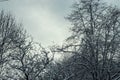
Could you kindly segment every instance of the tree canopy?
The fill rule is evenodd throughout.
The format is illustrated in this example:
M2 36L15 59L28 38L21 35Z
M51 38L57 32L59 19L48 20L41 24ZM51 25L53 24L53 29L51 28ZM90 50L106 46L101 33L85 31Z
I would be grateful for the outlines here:
M73 5L72 12L65 18L71 22L72 26L70 29L72 33L66 40L65 44L61 46L56 46L52 47L51 46L49 50L41 46L41 44L34 41L27 33L23 28L23 25L16 22L15 18L10 14L8 14L3 11L1 11L0 16L0 80L119 80L120 78L120 10L116 7L110 6L100 0L78 0ZM61 62L56 62L54 59L54 54L58 54L57 53L66 54Z
M65 70L70 67L71 72L72 71L71 75L74 75L70 78L64 80L118 80L120 77L120 68L119 64L120 48L120 10L116 7L111 7L99 0L78 0L73 6L72 14L68 15L67 19L72 23L73 27L71 28L72 34L71 36L67 38L66 43L60 49L60 47L55 50L55 51L59 52L68 53L72 53L73 56L68 59L68 62L71 62L67 64L69 67L66 67ZM66 70L66 74L68 78L67 72ZM71 68L72 66L72 70Z

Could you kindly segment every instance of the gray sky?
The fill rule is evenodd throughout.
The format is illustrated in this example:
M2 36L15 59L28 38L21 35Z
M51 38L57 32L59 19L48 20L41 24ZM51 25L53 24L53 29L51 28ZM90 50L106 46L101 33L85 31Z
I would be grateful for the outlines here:
M69 29L68 28L70 25L70 23L66 20L63 18L69 14L70 12L70 6L72 5L73 1L74 0L10 0L7 2L1 2L0 5L0 9L5 9L3 10L8 11L14 15L19 22L22 22L25 28L29 34L33 36L34 40L40 42L45 46L51 45L54 42L58 44L61 44L66 37L67 37Z
M66 37L67 37L69 33L68 31L69 31L68 27L70 26L70 23L66 20L63 18L69 14L70 12L71 6L75 0L10 0L7 2L1 2L0 5L0 9L3 9L10 12L11 13L17 18L19 22L22 22L25 28L30 35L32 35L35 41L40 42L45 46L51 45L54 42L58 44L61 44ZM119 3L118 0L106 0L104 1L109 1L111 3Z

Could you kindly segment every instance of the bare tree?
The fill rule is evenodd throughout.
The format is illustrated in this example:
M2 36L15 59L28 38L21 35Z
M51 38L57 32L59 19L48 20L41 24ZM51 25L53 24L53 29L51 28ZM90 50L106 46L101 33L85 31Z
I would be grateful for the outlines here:
M53 57L49 57L49 52L44 48L41 46L37 44L32 42L32 45L31 43L31 42L25 46L22 46L21 43L17 50L17 53L12 56L13 58L13 60L11 66L15 71L16 69L19 74L20 72L20 75L18 74L20 76L19 79L21 78L23 80L42 80L42 77L46 71L46 69L48 66L53 60L54 55L51 56Z
M15 18L11 15L6 13L5 14L3 10L0 14L0 80L13 80L17 79L22 80L42 80L42 77L46 71L46 69L51 62L52 62L54 58L54 54L51 54L50 56L50 51L48 51L44 48L38 43L35 43L29 35L27 35L26 31L23 29L21 24L17 24Z
M75 56L77 57L70 62L76 64L75 68L79 68L78 70L74 72L74 76L72 76L70 80L77 75L79 75L79 76L78 80L118 80L120 77L119 58L116 56L119 56L120 51L120 12L118 8L105 5L105 4L98 0L79 0L73 5L73 9L74 8L72 12L67 18L70 22L72 22L73 27L71 28L72 34L67 40L67 43L60 48L57 49L57 51L67 53L73 53L74 57ZM76 60L77 60L77 62L73 61ZM74 65L69 65L72 66Z
M6 68L4 67L7 63L5 62L8 62L10 59L10 57L9 57L12 52L13 54L14 49L15 49L17 44L14 42L23 42L21 40L21 36L25 36L22 34L22 31L21 24L17 24L14 18L11 14L4 13L4 11L1 11L0 16L0 78L2 78L4 73L5 72L3 68Z

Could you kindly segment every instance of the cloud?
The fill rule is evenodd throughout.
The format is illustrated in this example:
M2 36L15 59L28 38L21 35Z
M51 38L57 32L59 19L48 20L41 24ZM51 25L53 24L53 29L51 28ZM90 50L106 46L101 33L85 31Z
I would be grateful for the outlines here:
M53 40L56 43L60 44L66 37L68 34L68 26L70 26L70 23L65 20L64 17L65 16L69 13L70 10L69 10L72 3L72 0L9 0L11 1L1 3L1 8L11 12L16 16L19 21L22 21L26 30L31 34L36 41L40 42L44 45L47 46L51 44Z
M31 34L35 40L36 41L40 42L44 45L47 46L53 43L51 42L54 41L56 43L61 44L63 40L67 37L69 33L68 32L68 28L70 25L70 23L63 18L66 16L70 13L71 9L70 8L73 3L74 0L9 0L8 2L4 2L0 3L0 8L9 11L15 15L19 21L22 21L27 32ZM118 0L110 0L112 1L105 0L106 2L111 3L117 4L118 2Z

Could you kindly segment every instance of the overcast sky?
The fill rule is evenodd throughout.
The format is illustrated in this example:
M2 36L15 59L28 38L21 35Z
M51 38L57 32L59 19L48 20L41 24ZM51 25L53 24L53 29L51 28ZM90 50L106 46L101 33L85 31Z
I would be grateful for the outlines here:
M29 34L33 36L34 40L40 42L45 46L51 45L54 42L60 44L61 44L66 37L67 37L68 33L68 28L70 25L70 23L66 20L63 18L69 14L70 12L70 6L72 5L73 1L74 0L10 0L7 2L1 2L0 5L0 9L4 9L4 10L9 12L13 14L19 22L22 22L25 28Z
M18 21L23 23L24 27L30 35L32 35L35 41L40 42L45 46L51 45L54 42L58 44L61 44L66 37L67 37L69 33L68 31L69 26L71 26L69 22L63 18L66 16L70 13L71 6L75 0L10 0L7 2L1 2L0 5L0 9L4 9L5 11L9 11L11 13L16 17ZM109 1L111 3L118 3L119 0L106 0L104 1Z

